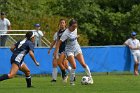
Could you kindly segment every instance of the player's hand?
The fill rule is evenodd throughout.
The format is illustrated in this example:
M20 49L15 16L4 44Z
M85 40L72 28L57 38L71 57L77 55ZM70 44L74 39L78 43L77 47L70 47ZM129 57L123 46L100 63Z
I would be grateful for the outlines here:
M48 50L48 54L50 54L50 50Z
M40 65L39 62L36 62L36 66L39 66Z
M130 44L129 47L130 49L134 49L133 48Z

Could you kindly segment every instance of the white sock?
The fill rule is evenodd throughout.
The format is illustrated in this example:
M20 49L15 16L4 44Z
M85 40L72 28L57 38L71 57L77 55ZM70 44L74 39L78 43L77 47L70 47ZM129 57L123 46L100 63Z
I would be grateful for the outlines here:
M67 72L68 71L70 73L72 68L70 67L72 66L68 66Z
M70 81L74 81L75 73L75 69L71 69L70 76Z
M57 80L57 72L58 72L57 68L53 68L52 76L53 80Z
M85 69L84 67L86 74L90 77L92 77L91 74L90 70L87 64Z

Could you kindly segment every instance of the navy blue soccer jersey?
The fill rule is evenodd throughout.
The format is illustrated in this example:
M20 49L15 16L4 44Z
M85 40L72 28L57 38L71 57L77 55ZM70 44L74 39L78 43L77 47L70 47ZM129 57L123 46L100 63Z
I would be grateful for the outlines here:
M59 48L59 53L66 51L65 50L65 48L66 42L62 42L62 43ZM58 38L59 40L63 34L65 30L66 29L62 30L60 29L57 34Z
M11 63L13 63L13 62L19 65L21 65L24 58L26 54L28 54L30 50L33 51L34 51L34 43L29 40L24 40L22 41L18 41L15 45L16 48L15 49L11 58Z

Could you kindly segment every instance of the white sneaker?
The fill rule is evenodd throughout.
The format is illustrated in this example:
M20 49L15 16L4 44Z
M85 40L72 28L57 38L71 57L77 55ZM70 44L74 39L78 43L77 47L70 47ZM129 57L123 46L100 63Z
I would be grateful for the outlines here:
M67 83L68 76L67 76L63 79L63 83Z
M88 77L90 78L89 83L89 84L93 84L94 82L92 78L93 77Z
M74 81L70 81L70 85L74 86L75 85Z

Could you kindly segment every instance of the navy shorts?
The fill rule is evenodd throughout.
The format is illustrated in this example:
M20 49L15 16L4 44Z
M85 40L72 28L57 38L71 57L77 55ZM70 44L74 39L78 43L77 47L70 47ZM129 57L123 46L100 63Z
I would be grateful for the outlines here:
M12 55L11 58L11 64L15 63L15 64L19 66L17 67L21 67L21 66L24 62L23 63L23 58L20 62L16 61L16 57L18 56Z

